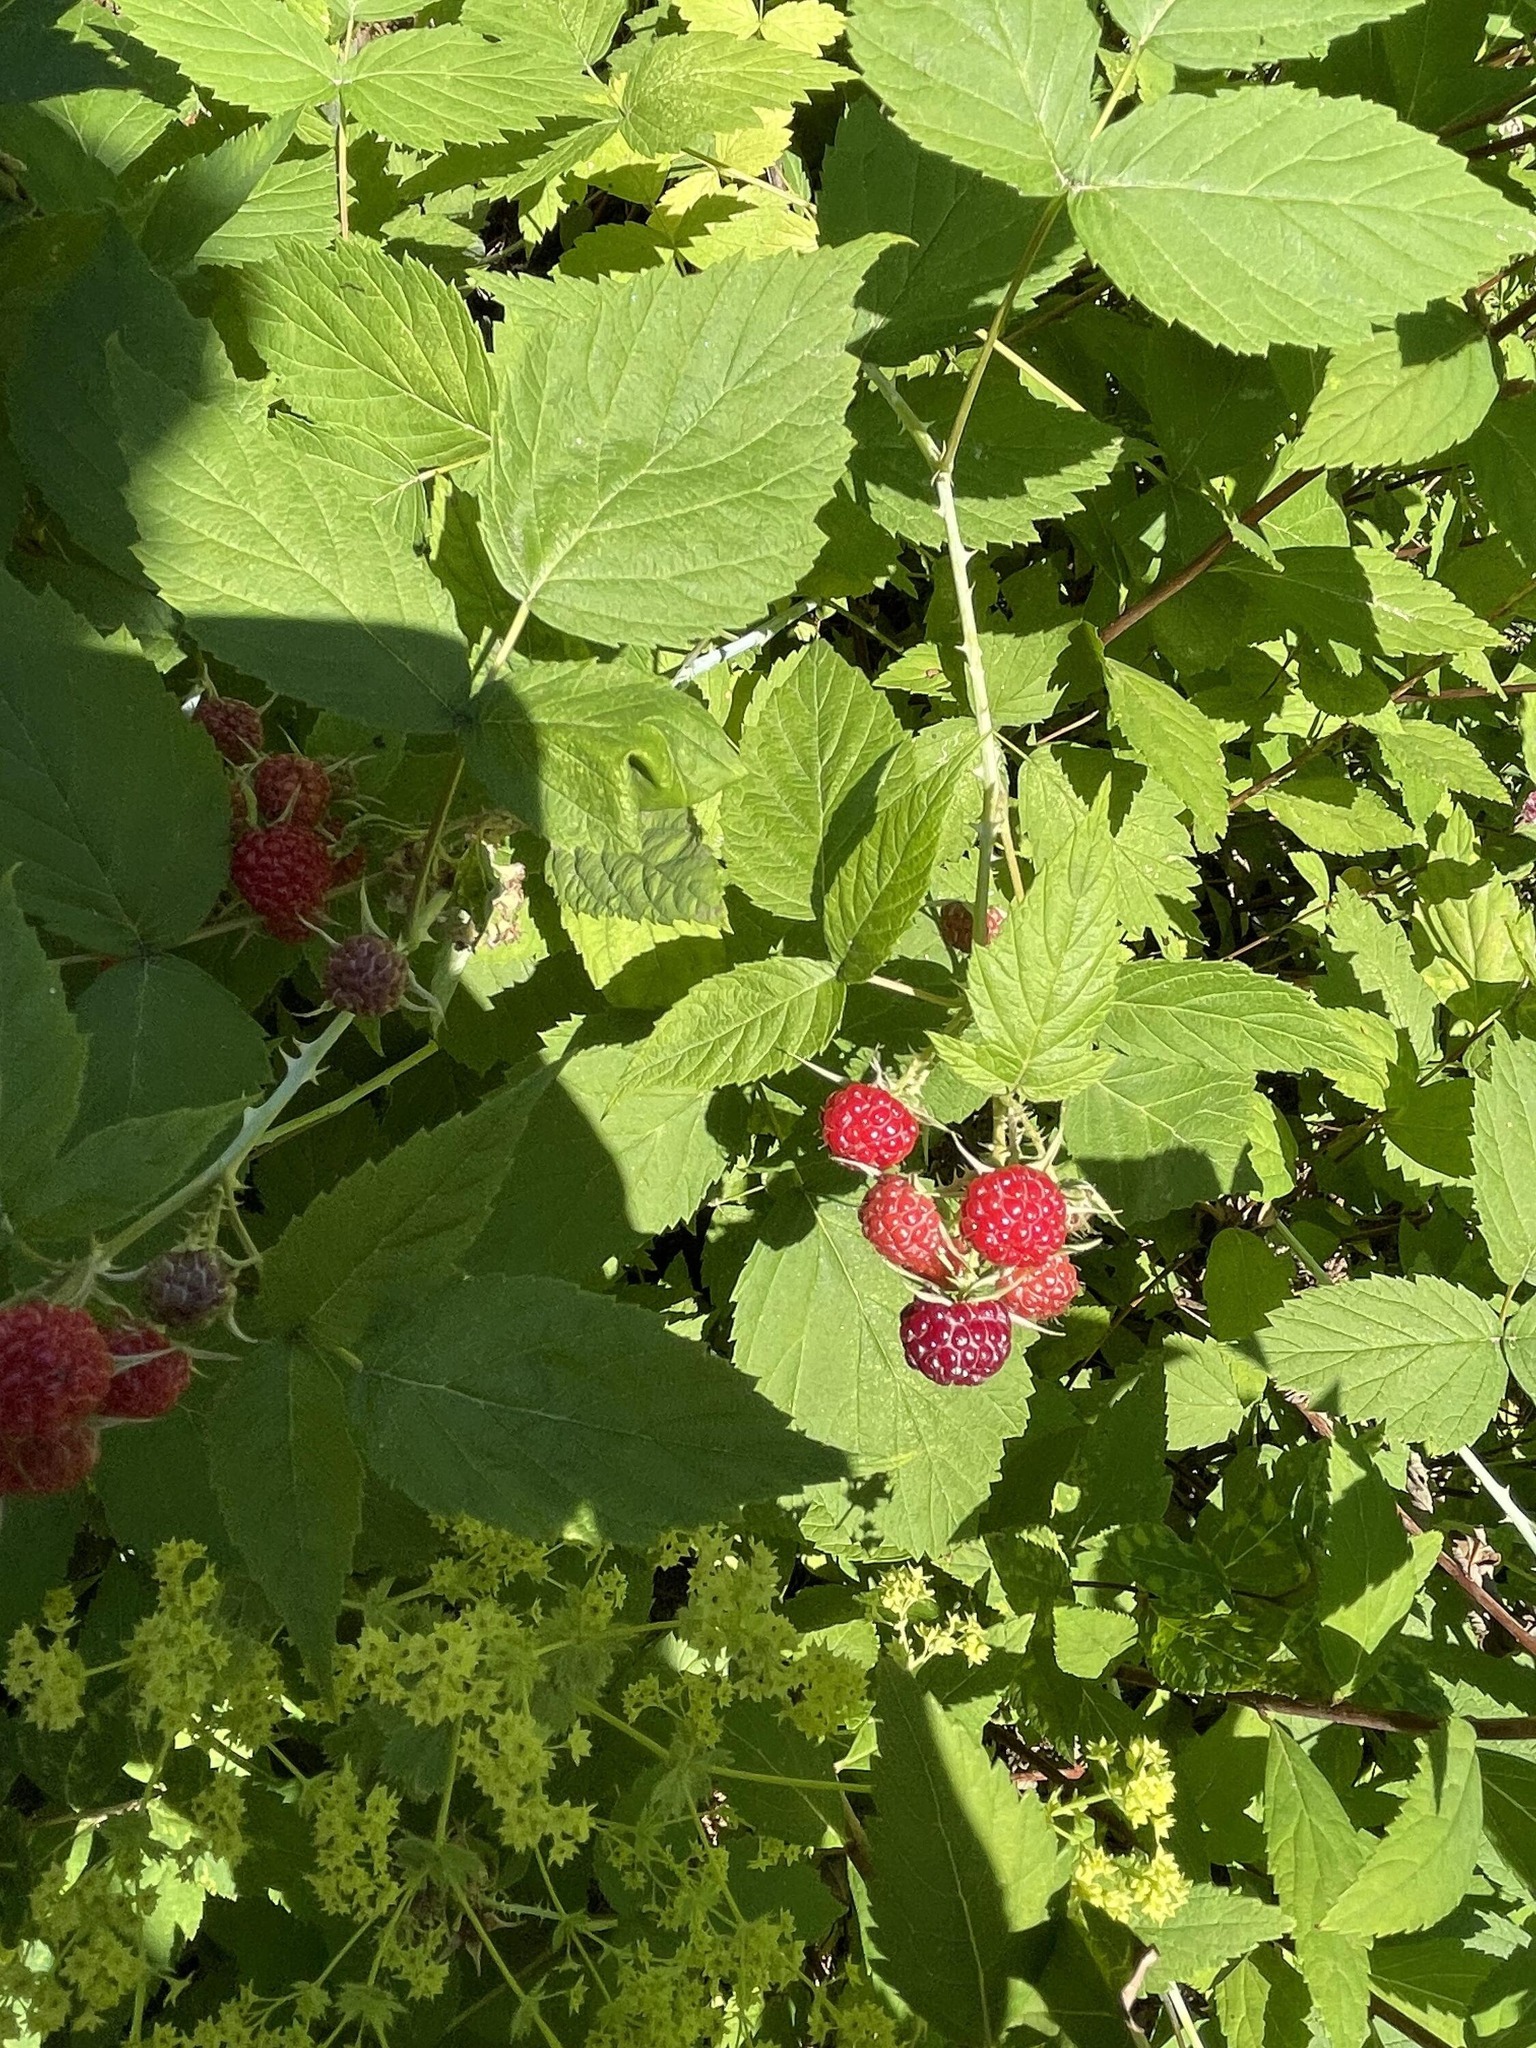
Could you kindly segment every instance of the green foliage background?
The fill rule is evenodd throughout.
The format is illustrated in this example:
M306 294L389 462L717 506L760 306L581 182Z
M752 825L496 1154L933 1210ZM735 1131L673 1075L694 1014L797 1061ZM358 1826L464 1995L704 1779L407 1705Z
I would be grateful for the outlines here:
M679 0L436 0L415 17L335 0L2 0L0 99L0 1290L130 1302L142 1259L200 1229L244 1258L241 1298L172 1416L108 1430L90 1490L5 1504L0 1561L8 1714L0 1724L0 2009L7 2038L295 2048L300 2043L744 2044L1524 2048L1536 2037L1536 1481L1536 925L1536 669L1536 190L1536 8L1519 0ZM1111 1208L1071 1313L978 1390L936 1388L905 1367L895 1331L908 1286L859 1236L855 1187L817 1144L827 1080L876 1066L921 1086L936 1177L1027 1115ZM228 779L188 708L210 690L264 706L271 741L346 764L370 914L409 947L422 1000L377 1026L317 1014L325 945L282 946L228 896ZM1006 907L993 944L952 954L937 906Z

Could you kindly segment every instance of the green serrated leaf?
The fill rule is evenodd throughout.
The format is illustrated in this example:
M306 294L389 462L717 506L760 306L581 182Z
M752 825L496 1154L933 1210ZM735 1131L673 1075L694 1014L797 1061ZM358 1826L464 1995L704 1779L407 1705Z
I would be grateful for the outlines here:
M820 915L827 945L844 980L857 983L876 971L890 957L925 898L945 832L958 771L952 763L919 780L912 755L898 753L870 799L872 815L863 814L857 791L849 806L834 815L828 832L833 849L823 856L828 877Z
M90 1049L80 1104L80 1125L87 1130L172 1109L206 1107L263 1094L270 1077L270 1044L256 1021L228 989L185 958L163 956L125 961L102 972L80 996L74 1015Z
M1477 428L1498 396L1498 372L1486 333L1462 308L1441 302L1422 313L1401 316L1392 326L1362 342L1334 353L1291 458L1297 467L1378 466L1424 461L1463 440Z
M559 116L601 112L605 96L570 56L541 39L528 46L489 41L459 23L427 28L406 28L371 40L347 63L340 83L347 116L382 137L420 151L436 151L451 143L490 143Z
M1103 1075L1065 1105L1062 1127L1072 1156L1117 1211L1129 1220L1153 1219L1229 1192L1248 1139L1253 1092L1248 1077L1224 1075L1202 1063L1170 1061L1165 1057L1130 1056L1116 1059Z
M16 899L14 877L0 876L0 1079L0 1203L13 1210L26 1205L27 1193L53 1161L75 1117L85 1067L86 1046L66 1005L58 970L52 966L25 920Z
M238 1122L243 1103L234 1101L131 1117L77 1137L28 1191L19 1215L27 1235L43 1242L84 1241L142 1213L189 1177Z
M1322 1918L1323 1929L1364 1936L1409 1932L1435 1924L1457 1908L1471 1883L1482 1836L1482 1797L1476 1738L1468 1722L1455 1718L1426 1739L1424 1753L1397 1814L1359 1872Z
M136 0L124 13L125 26L152 49L171 60L186 76L229 103L276 115L332 96L337 59L323 37L297 11L274 0Z
M1247 69L1255 65L1319 54L1335 39L1407 9L1415 0L1272 0L1258 8L1248 0L1113 0L1111 11L1134 44L1170 64L1193 70Z
M1112 659L1105 664L1111 714L1132 751L1189 809L1197 845L1204 851L1212 850L1225 832L1228 814L1228 784L1220 730L1196 705L1156 678Z
M640 156L662 158L693 148L707 148L712 135L758 126L762 110L791 107L818 86L829 88L848 73L815 55L760 39L696 28L683 36L655 36L632 43L614 57L613 76L623 84L619 108L621 131L628 146Z
M1480 1224L1494 1269L1509 1286L1516 1287L1528 1280L1536 1263L1536 1208L1531 1197L1536 1184L1536 1042L1499 1036L1488 1068L1475 1085L1473 1125L1473 1183Z
M842 1014L844 991L831 966L819 961L790 957L747 962L699 983L667 1011L631 1057L624 1088L637 1092L706 1090L731 1085L744 1085L817 1055L831 1039Z

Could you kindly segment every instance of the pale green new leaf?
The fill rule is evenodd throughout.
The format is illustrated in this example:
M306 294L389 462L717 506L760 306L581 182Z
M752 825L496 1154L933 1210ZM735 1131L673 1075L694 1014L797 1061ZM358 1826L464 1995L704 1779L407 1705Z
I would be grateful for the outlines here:
M221 99L259 112L280 113L332 97L339 61L318 30L293 9L275 0L135 0L124 12L124 26L157 53L170 59L186 76Z
M820 961L791 957L751 961L698 983L662 1017L632 1057L625 1081L626 1092L706 1090L755 1081L819 1053L835 1032L842 1013L844 991L831 966Z
M255 125L236 134L205 155L188 160L161 185L140 237L145 255L164 273L172 276L191 267L213 237L243 213L254 194L273 171L294 134L298 116L290 114Z
M1482 798L1500 805L1508 804L1508 793L1471 738L1429 718L1408 717L1390 706L1362 721L1375 739L1390 777L1401 785L1422 786L1429 810L1434 808L1448 790Z
M372 39L348 63L342 90L348 117L390 140L425 152L452 143L488 143L561 115L600 112L605 97L574 61L558 50L488 41L458 24L429 28L411 28Z
M810 919L826 892L827 831L841 804L903 741L889 698L820 639L793 660L780 664L757 682L741 733L741 775L724 793L721 816L729 880L761 907L783 918Z
M1091 96L1098 42L1098 24L1083 0L856 0L850 31L851 49L860 69L902 128L921 144L1030 195L1057 197L1080 162L1095 117Z
M1496 1310L1473 1294L1432 1275L1407 1278L1380 1275L1310 1290L1279 1307L1260 1338L1265 1366L1279 1385L1305 1392L1317 1405L1360 1421L1379 1420L1394 1440L1421 1444L1431 1452L1449 1452L1477 1439L1503 1396L1506 1378Z
M1090 253L1121 289L1157 313L1238 352L1260 353L1276 342L1339 348L1368 339L1372 325L1465 291L1534 243L1531 223L1454 155L1380 106L1279 85L1205 96L1175 93L1140 106L1097 138L1076 171L1072 217Z
M1220 729L1194 704L1163 681L1113 659L1105 663L1111 713L1131 751L1189 808L1196 844L1204 851L1213 850L1225 831L1228 814L1227 778Z
M1320 54L1332 41L1370 23L1407 10L1416 0L1112 0L1111 11L1132 41L1168 63L1192 70L1248 69L1256 65Z
M562 319L524 318L518 301L497 336L503 394L481 506L483 536L496 573L550 625L604 643L681 644L749 622L811 566L823 542L815 519L843 471L850 443L844 419L856 367L843 345L852 323L852 296L877 249L868 241L840 249L727 262L691 278L660 270L586 286L561 281Z
M1044 1920L1048 1901L1067 1873L1042 1802L1020 1798L1006 1768L989 1758L969 1720L949 1714L915 1677L886 1660L875 1677L875 1719L879 1738L872 1783L879 1816L869 1826L873 1864L868 1893L883 1975L914 2011L949 2038L982 2044L998 2042L1032 2002L1026 1987L1009 1978L1009 1937Z
M918 780L911 755L899 753L872 798L873 813L849 848L842 820L833 819L832 834L839 844L827 857L829 877L820 916L827 944L845 982L862 981L888 960L923 902L945 832L956 782L956 769L948 764Z
M1264 1375L1239 1353L1211 1339L1177 1336L1163 1346L1158 1356L1166 1379L1167 1447L1170 1452L1223 1443L1240 1427L1246 1413L1264 1391Z
M1473 1186L1481 1228L1495 1272L1512 1288L1527 1282L1536 1263L1536 1041L1498 1037L1487 1072L1475 1082L1473 1124Z
M1194 1882L1183 1905L1169 1919L1145 1923L1145 1938L1157 1949L1157 1960L1144 1982L1148 1994L1159 1994L1180 1983L1207 1992L1221 1969L1263 1942L1275 1941L1289 1931L1288 1917L1280 1908L1229 1887Z
M372 240L356 236L327 250L296 245L248 281L247 314L253 339L289 402L306 417L374 446L399 461L404 474L469 463L487 451L494 400L490 359L460 295L412 256L397 260Z
M737 1365L805 1432L846 1452L855 1478L878 1483L854 1486L853 1520L907 1555L935 1555L947 1549L961 1523L983 1502L998 1472L1004 1440L1021 1432L1027 1418L1029 1374L1016 1355L997 1376L958 1399L913 1371L901 1352L898 1315L914 1291L911 1280L880 1260L863 1238L851 1206L812 1203L793 1193L769 1217L736 1288L734 1329Z
M1354 855L1380 853L1409 844L1416 836L1413 826L1371 789L1352 780L1339 769L1320 762L1308 764L1256 800L1300 839L1303 845L1321 852Z
M1123 957L1107 826L1097 814L1084 818L1042 866L1024 900L1004 922L993 944L973 951L966 981L975 1025L988 1065L1036 1099L1059 1099L1091 1077L1082 1061L1111 1005Z
M1498 395L1498 370L1486 331L1460 307L1442 303L1408 316L1365 341L1333 353L1320 390L1290 456L1296 467L1380 466L1426 460L1473 434Z
M86 1046L67 1008L59 975L25 921L16 899L13 875L0 876L0 1128L0 1205L13 1211L24 1204L26 1191L50 1165L74 1119L86 1063Z
M262 1345L241 1359L240 1370L225 1375L206 1423L211 1477L225 1523L253 1578L279 1614L312 1671L327 1676L362 1510L363 1469L348 1428L343 1368L303 1343L279 1340Z
M629 45L611 68L622 84L621 123L624 139L637 154L661 158L703 144L714 134L757 126L763 111L789 107L817 86L829 87L848 74L816 56L759 39L705 30L651 38Z
M138 451L127 496L139 533L134 552L202 647L281 692L376 728L444 732L464 721L469 701L468 661L449 596L359 478L350 489L340 469L318 464L301 439L230 406L190 405ZM117 381L121 417L150 417L162 389L121 361Z
M1323 1918L1323 1929L1369 1937L1410 1932L1433 1925L1457 1909L1471 1883L1482 1839L1482 1791L1475 1734L1469 1722L1455 1718L1426 1738L1425 1750L1400 1809L1361 1870Z

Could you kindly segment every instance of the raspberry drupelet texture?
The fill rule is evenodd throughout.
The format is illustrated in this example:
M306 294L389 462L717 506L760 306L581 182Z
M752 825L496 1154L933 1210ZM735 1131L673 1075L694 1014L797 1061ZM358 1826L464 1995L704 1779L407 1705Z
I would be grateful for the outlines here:
M94 1413L107 1391L113 1372L112 1359L99 1328L85 1311L35 1299L23 1299L0 1309L0 1437L40 1437Z
M1015 1276L1015 1284L1000 1298L1003 1306L1013 1314L1029 1322L1039 1323L1058 1317L1068 1309L1081 1291L1080 1277L1072 1260L1064 1254L1059 1254Z
M233 1299L233 1284L224 1259L213 1249L186 1246L160 1254L145 1268L139 1287L145 1305L158 1322L172 1327L187 1328L206 1322L221 1311Z
M106 1346L115 1359L137 1359L141 1361L116 1370L98 1411L101 1415L121 1419L149 1419L166 1414L176 1405L191 1379L192 1364L187 1352L172 1347L164 1333L150 1326L126 1325L105 1331Z
M940 906L937 919L940 932L947 945L955 952L967 954L972 950L974 939L974 914L971 906L958 900L949 900ZM1004 921L1005 913L1002 905L989 906L986 917L987 943L995 939Z
M233 886L260 918L269 935L293 943L301 943L311 935L310 923L325 901L332 882L332 863L327 845L311 827L282 823L245 834L237 843L230 858Z
M302 826L317 827L332 803L332 781L324 764L296 754L273 754L260 761L251 780L258 810L264 821L282 821Z
M0 1496L54 1494L69 1491L83 1483L94 1469L99 1455L99 1431L84 1421L68 1423L43 1435L0 1437Z
M871 1185L860 1206L859 1218L864 1237L885 1260L905 1271L937 1282L952 1276L956 1261L947 1243L941 1216L932 1198L912 1181L899 1174L884 1174Z
M842 1163L884 1171L902 1164L917 1143L920 1128L911 1111L887 1090L870 1084L854 1083L835 1091L822 1108L821 1123L823 1139L831 1155Z
M219 698L204 696L193 710L192 718L208 733L221 757L235 765L246 765L262 752L265 743L264 723L261 712L252 704L237 698Z
M406 987L409 970L407 956L383 936L373 933L358 933L340 942L329 954L323 972L325 997L339 1010L370 1018L385 1015L398 1007Z
M1067 1239L1068 1215L1064 1194L1051 1175L1039 1168L1018 1164L978 1174L965 1189L959 1213L959 1231L967 1243L985 1258L1001 1267L1036 1267L1061 1252Z
M907 1363L931 1381L944 1386L974 1386L994 1376L1006 1362L1012 1345L1012 1326L1006 1309L996 1301L929 1301L918 1298L907 1304L900 1317L900 1338Z

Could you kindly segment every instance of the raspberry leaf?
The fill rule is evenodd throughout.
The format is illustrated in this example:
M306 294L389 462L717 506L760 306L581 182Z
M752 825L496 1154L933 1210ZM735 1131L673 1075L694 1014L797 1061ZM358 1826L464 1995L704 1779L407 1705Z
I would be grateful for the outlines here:
M1134 42L1170 64L1193 70L1245 69L1254 64L1319 54L1329 43L1361 27L1405 11L1414 0L1283 0L1283 4L1256 9L1245 0L1113 0L1112 13Z
M122 962L99 975L81 997L74 1012L90 1048L79 1115L83 1127L95 1129L127 1118L256 1098L264 1091L270 1077L271 1051L268 1040L232 992L185 957L165 956Z
M1254 1096L1250 1078L1164 1057L1127 1056L1116 1060L1063 1108L1063 1129L1074 1156L1119 1213L1138 1221L1155 1219L1194 1202L1214 1199L1231 1190L1249 1136Z
M0 1038L7 1050L0 1072L0 1201L14 1214L25 1204L27 1192L47 1171L75 1117L86 1063L86 1044L67 1008L60 979L22 915L16 900L14 876L0 876Z
M300 15L275 0L135 0L127 19L133 34L196 82L232 104L267 113L280 113L333 96L336 61L322 34Z
M1496 1041L1490 1065L1475 1085L1473 1131L1473 1181L1480 1226L1496 1273L1513 1288L1526 1282L1536 1261L1536 1220L1530 1194L1536 1182L1536 1049L1528 1041L1500 1038Z
M28 1190L18 1218L42 1242L83 1242L147 1211L158 1199L186 1181L239 1122L244 1103L237 1101L172 1108L153 1114L134 1116L79 1134Z
M631 1057L625 1089L643 1093L666 1089L687 1092L749 1083L818 1054L835 1033L845 997L829 966L816 961L790 957L749 962L708 978L671 1007Z
M348 63L340 83L346 114L381 137L419 151L434 151L449 143L491 143L510 131L527 131L554 117L602 110L603 98L573 59L541 38L531 45L489 41L458 24L427 28L409 28L369 41Z

